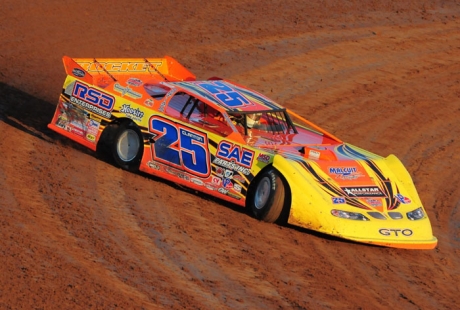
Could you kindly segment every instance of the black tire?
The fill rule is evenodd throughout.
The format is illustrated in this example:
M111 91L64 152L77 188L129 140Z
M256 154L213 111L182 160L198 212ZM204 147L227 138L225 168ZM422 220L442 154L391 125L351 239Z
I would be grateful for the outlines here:
M118 129L118 124L112 123L108 125L107 125L105 129L104 129L98 142L96 151L97 155L97 157L103 160L108 162L112 162L113 158L112 153L112 146L115 135L117 133Z
M137 171L139 168L141 160L143 153L143 140L142 135L140 131L136 125L132 122L126 122L119 125L115 134L111 147L113 157L117 165L119 165L123 169L130 171Z
M268 170L262 172L257 178L251 194L248 198L249 198L248 204L251 209L254 216L258 219L266 222L273 223L279 219L285 205L286 191L284 183L281 176L277 170L273 168L269 168Z

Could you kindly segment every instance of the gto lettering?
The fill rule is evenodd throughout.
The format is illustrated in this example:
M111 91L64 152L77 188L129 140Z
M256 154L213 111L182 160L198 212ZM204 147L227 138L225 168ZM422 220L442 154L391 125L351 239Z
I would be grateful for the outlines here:
M252 166L252 162L254 157L254 152L250 150L240 147L240 146L227 141L221 141L218 146L217 151L217 157L219 157L229 161L233 161L245 167L249 168Z
M408 237L412 235L413 233L413 231L409 229L387 229L383 228L379 230L380 235L389 236L395 235L393 236L398 237L401 235Z

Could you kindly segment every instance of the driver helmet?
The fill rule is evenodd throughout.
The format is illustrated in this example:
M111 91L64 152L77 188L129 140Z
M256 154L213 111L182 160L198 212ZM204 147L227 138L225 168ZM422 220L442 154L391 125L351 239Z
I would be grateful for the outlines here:
M254 113L250 114L247 114L246 121L248 129L249 128L253 128L259 121L261 117L261 114L259 113Z

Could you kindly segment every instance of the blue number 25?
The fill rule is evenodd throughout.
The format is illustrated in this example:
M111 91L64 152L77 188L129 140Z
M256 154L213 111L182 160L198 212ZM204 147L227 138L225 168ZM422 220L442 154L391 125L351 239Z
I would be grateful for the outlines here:
M210 173L210 156L208 148L208 142L206 134L200 132L192 129L172 122L157 116L152 116L149 122L149 130L157 136L153 145L152 152L153 159L184 170L200 177L208 177Z

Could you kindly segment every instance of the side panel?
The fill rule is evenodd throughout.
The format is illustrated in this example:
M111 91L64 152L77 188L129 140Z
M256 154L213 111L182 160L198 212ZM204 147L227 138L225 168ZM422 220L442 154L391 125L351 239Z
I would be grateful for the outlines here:
M102 132L108 124L122 118L134 121L144 135L144 154L139 168L143 171L149 173L244 206L249 184L260 171L273 160L273 155L247 146L229 136L225 137L208 130L198 123L181 117L177 119L156 110L170 99L169 95L160 100L154 100L152 107L145 104L146 99L141 87L133 85L125 86L124 82L117 82L104 88L91 85L72 75L67 75L54 116L50 124L49 128L95 151ZM138 94L142 96L138 99L134 98Z
M116 118L111 114L115 107L115 96L81 81L74 77L69 75L66 79L52 120L48 127L53 130L93 150L96 150L96 146L105 124Z
M257 173L272 161L273 156L245 146L226 137L207 131L199 126L185 120L175 120L164 115L157 114L150 117L148 130L152 137L152 142L144 151L144 155L141 165L141 171L156 175L180 184L234 203L241 206L245 206L245 201L249 185Z
M148 120L148 115L153 113L153 109L161 104L152 99L150 106L142 103L148 98L146 93L139 87L127 94L116 90L119 84L113 84L108 87L103 88L87 83L72 75L68 75L64 83L62 92L59 98L54 116L48 127L53 130L95 151L101 134L108 124L115 121L120 118L133 120L139 127L142 131L147 128ZM135 95L130 94L139 94L140 97L138 102L130 99Z

